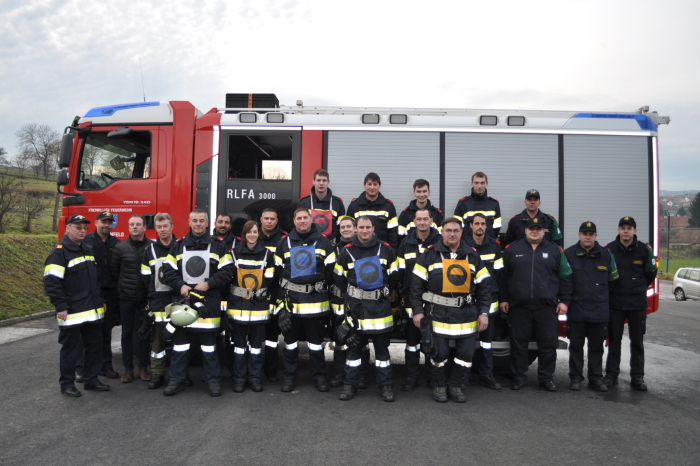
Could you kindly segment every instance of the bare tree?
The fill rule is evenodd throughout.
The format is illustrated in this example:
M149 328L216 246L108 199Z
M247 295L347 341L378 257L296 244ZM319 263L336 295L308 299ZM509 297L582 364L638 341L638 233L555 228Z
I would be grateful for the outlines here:
M290 179L289 175L286 170L280 167L268 166L263 169L263 179L272 179L285 180Z
M47 200L41 197L40 193L31 191L21 195L18 202L18 208L22 221L22 229L27 232L32 232L33 230L32 224L34 219L38 218L39 214L50 206L52 199Z
M30 168L31 160L26 153L20 152L13 157L12 165L20 169L20 174L24 176L24 170Z
M7 155L7 152L4 147L0 147L0 165L3 165L7 167L9 163L9 159Z
M83 151L81 167L88 175L92 176L97 165L101 164L103 157L99 148L90 144L86 144Z
M57 164L58 155L60 150L60 134L48 125L39 125L35 123L30 123L21 127L15 134L19 140L18 145L20 151L30 154L32 159L43 174L46 180L55 168Z
M21 195L19 188L19 184L16 178L8 175L0 173L0 233L5 233L10 220L11 212L17 208L18 202Z

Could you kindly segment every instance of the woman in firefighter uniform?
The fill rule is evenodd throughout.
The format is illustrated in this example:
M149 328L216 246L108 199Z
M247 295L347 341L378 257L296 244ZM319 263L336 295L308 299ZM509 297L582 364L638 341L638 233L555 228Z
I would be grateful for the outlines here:
M435 401L446 402L448 397L459 403L465 402L466 398L460 388L471 366L475 347L475 335L488 327L488 314L491 302L491 278L486 266L474 250L461 241L462 228L460 220L449 218L442 222L442 240L431 246L418 259L414 267L410 301L414 304L414 325L421 326L421 320L427 319L432 322L432 348L426 348L426 354L431 354L433 364L432 379ZM446 367L449 357L449 340L455 340L456 352L449 380ZM423 302L423 309L415 304ZM424 329L428 321L422 323Z
M309 211L300 207L294 213L294 228L288 235L283 237L275 251L275 260L276 274L279 278L278 302L276 308L279 326L285 338L284 361L284 375L281 392L289 392L293 390L298 374L298 361L299 357L298 342L305 334L307 340L312 374L317 390L324 392L330 390L326 377L323 337L324 323L331 312L328 286L333 283L333 268L336 256L330 241L320 234L312 220Z
M270 318L271 309L269 287L274 278L274 253L263 246L260 240L259 225L253 221L247 221L244 226L241 233L242 240L237 241L231 252L233 266L232 283L228 300L226 323L227 332L230 337L230 343L233 347L233 392L244 392L246 381L254 392L262 392L261 378L263 370L262 344L265 338L265 327Z
M189 332L198 332L202 353L202 361L210 396L221 396L219 359L216 350L217 337L220 332L221 310L221 301L227 296L226 292L231 282L231 257L223 241L210 235L208 228L208 216L205 211L197 209L190 213L189 220L190 232L176 242L164 265L164 283L176 290L184 297L189 297L192 305L198 307L199 319L185 327L174 327L173 352L170 369L170 381L164 392L165 396L172 396L184 389L184 383L187 377L188 357L190 346ZM168 324L164 331L166 335L173 330L172 324Z
M389 349L390 333L393 329L393 319L389 294L396 286L398 277L398 261L394 252L389 243L378 241L374 231L373 220L367 216L362 216L357 219L358 234L341 252L335 267L336 285L345 293L344 300L346 322L354 327L354 331L359 335L359 344L348 349L343 388L340 399L346 401L353 398L358 386L362 349L371 337L374 346L376 359L377 384L384 401L393 402L395 398L393 391L393 380Z

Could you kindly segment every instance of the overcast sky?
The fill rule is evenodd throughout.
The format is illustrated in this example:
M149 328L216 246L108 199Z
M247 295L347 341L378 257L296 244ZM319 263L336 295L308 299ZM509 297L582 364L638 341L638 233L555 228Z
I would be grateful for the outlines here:
M670 0L514 1L483 2L434 0L429 2L368 0L348 2L322 0L190 1L0 1L0 144L12 155L16 153L16 130L25 123L49 124L59 130L94 106L143 101L139 59L142 64L146 100L189 100L202 111L224 106L226 92L276 93L283 105L292 105L300 98L307 105L543 109L590 111L633 111L644 105L672 118L669 126L660 126L661 188L668 190L700 189L700 131L692 126L692 112L700 107L700 51L699 2Z

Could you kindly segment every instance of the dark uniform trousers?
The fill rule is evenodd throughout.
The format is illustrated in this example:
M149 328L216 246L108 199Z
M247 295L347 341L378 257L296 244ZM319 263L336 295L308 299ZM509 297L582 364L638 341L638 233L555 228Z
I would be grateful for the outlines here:
M121 337L122 357L125 370L133 370L134 366L133 357L133 335L136 325L140 326L141 317L140 312L146 307L147 301L140 301L120 299L120 309L122 328ZM137 354L139 368L143 369L147 368L149 360L150 344L149 340L139 340L138 347L138 356Z
M609 342L608 354L606 364L606 374L616 377L620 374L621 344L624 328L625 318L628 322L628 333L630 341L630 376L633 378L644 378L644 356L643 337L646 331L646 319L647 315L645 310L625 311L610 309L610 319L608 328Z
M271 315L270 320L265 323L265 341L264 368L265 373L277 373L279 362L279 355L278 344L280 331L278 325L278 315Z
M232 369L233 381L237 383L244 383L247 381L256 382L260 382L263 366L262 346L266 331L266 323L242 324L239 322L235 322L232 338L233 354L233 360Z
M284 377L296 381L298 374L298 366L299 354L298 343L302 336L305 336L308 344L310 363L312 371L312 378L320 377L326 375L325 360L323 348L323 333L325 316L305 317L300 317L296 315L291 315L292 327L289 332L285 335L285 348L283 353L284 363Z
M485 377L493 375L493 360L492 341L496 323L497 314L489 314L488 319L488 325L487 329L479 333L479 348L475 351L474 360L480 376Z
M392 368L390 362L390 354L389 350L390 338L390 333L372 334L367 334L363 332L359 332L360 344L348 349L345 370L345 377L343 383L346 385L358 386L360 373L362 372L361 365L364 363L367 368L369 357L368 343L371 338L375 350L376 382L379 387L393 384Z
M604 341L606 337L606 331L607 323L593 322L578 322L568 321L568 336L570 341L569 352L569 376L571 380L583 381L584 349L585 340L588 339L588 370L587 377L589 381L601 381L603 376L602 369L602 360L604 352Z
M87 323L74 327L59 327L58 342L61 346L60 355L60 375L59 382L62 390L74 387L77 361L84 354L84 380L87 385L94 385L99 381L97 377L101 369L102 354L101 331L101 322Z
M542 382L552 380L556 365L558 342L558 318L555 307L545 307L537 309L529 309L520 307L510 309L508 314L510 319L511 333L510 337L511 353L511 370L515 380L523 381L527 379L526 374L529 365L528 352L528 345L534 328L534 332L538 346L538 380Z
M217 382L221 380L218 356L216 352L217 337L220 330L203 332L201 331L193 332L177 326L173 336L173 350L170 368L170 381L183 382L187 378L189 362L190 341L198 339L201 345L202 355L202 362L204 370L206 383Z
M434 386L441 387L449 386L452 387L460 387L470 370L475 348L475 336L454 339L456 352L454 363L448 376L447 365L450 353L449 338L434 334L434 339L438 349L438 354L435 360L432 361L433 364L431 377L431 381Z
M411 377L418 378L419 375L420 351L421 333L419 328L414 325L412 319L409 320L406 326L406 341L405 356L406 376Z
M150 359L151 365L151 372L155 375L160 375L165 376L166 370L166 344L161 337L166 323L156 323L152 326L151 337L150 335L151 351Z
M111 345L112 339L112 330L114 326L114 315L118 313L118 309L119 303L117 290L113 288L101 288L102 293L105 300L106 306L104 317L100 324L101 329L102 347L102 351L101 370L104 371L113 367L112 359L113 357ZM84 355L80 352L76 364L76 372L80 373L84 373Z

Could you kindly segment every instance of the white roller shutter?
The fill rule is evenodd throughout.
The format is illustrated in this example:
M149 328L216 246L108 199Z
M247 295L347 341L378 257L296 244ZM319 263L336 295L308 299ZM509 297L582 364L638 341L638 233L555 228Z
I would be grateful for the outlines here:
M459 199L470 194L471 188L471 175L479 170L488 176L488 195L500 201L503 221L502 233L505 233L509 219L524 209L525 192L530 189L538 189L541 194L541 210L556 217L559 213L558 135L485 133L447 133L445 142L446 170L445 177L447 214L452 215Z
M394 202L398 215L414 199L412 185L416 178L423 178L429 181L431 188L431 202L439 207L440 190L439 161L439 133L427 132L379 132L357 131L329 131L327 167L331 177L330 187L334 194L344 199L346 210L351 199L358 197L364 190L363 181L366 174L370 172L378 173L382 181L381 193Z
M647 137L623 136L565 135L564 139L565 243L567 247L578 241L578 228L583 221L593 221L597 226L599 243L603 245L615 239L619 219L624 216L633 216L637 224L637 234L640 241L646 242L650 241L649 232L650 186L648 141Z

